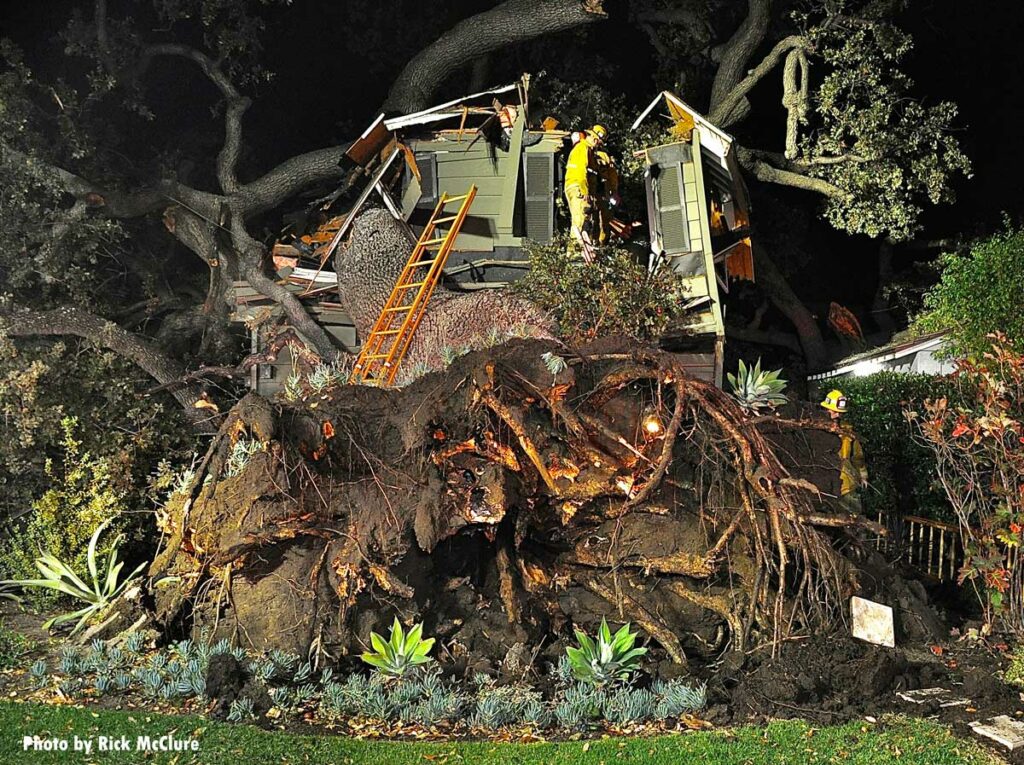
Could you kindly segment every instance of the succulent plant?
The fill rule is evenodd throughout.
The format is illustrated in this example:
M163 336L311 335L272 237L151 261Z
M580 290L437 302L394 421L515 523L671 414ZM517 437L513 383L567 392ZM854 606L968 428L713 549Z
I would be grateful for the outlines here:
M396 616L392 625L388 641L375 632L371 632L371 641L374 651L362 653L361 659L381 673L393 677L401 677L412 668L429 663L432 659L427 655L436 641L432 638L422 638L422 624L417 624L406 634Z
M727 379L732 389L732 393L742 407L750 411L757 411L774 408L787 403L788 399L782 392L786 387L788 381L778 378L782 370L762 371L760 359L750 368L740 359L737 374L727 373Z
M88 621L124 592L129 584L137 577L148 564L143 563L124 579L120 576L124 563L118 561L117 549L124 536L118 535L112 543L104 567L99 565L97 546L100 535L107 526L106 521L97 527L90 540L87 550L88 584L70 567L51 554L45 553L34 562L42 575L42 579L7 581L0 582L0 587L12 586L55 590L85 604L81 609L49 618L42 626L46 630L58 625L77 620L71 634L75 634L86 625Z
M592 639L579 629L574 630L579 647L567 647L566 654L570 663L573 676L580 681L594 685L602 685L618 680L627 680L639 667L639 661L648 649L634 647L637 633L630 631L628 623L624 625L613 635L605 619L602 620L596 639Z

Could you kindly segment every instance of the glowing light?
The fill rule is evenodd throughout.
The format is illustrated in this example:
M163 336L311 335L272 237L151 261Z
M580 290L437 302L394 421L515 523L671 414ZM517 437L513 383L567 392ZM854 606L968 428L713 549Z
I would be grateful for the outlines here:
M857 377L863 377L871 375L883 370L882 364L874 360L866 360L856 363L852 370L852 374Z
M664 425L656 409L652 405L644 408L641 417L641 426L646 437L650 438L654 438L662 434L664 429Z

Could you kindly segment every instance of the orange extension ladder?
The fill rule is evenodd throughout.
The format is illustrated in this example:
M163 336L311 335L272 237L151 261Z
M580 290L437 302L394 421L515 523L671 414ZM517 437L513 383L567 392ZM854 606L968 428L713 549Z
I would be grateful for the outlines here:
M472 184L467 194L451 197L443 193L433 212L376 323L363 345L349 381L353 383L391 387L402 360L425 313L427 304L442 274L445 264L477 192L477 187ZM457 202L461 203L456 213L445 211L446 206Z

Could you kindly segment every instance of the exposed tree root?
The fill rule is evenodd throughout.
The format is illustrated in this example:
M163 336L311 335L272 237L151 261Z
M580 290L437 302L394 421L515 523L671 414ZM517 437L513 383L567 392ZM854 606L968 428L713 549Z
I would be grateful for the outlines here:
M540 641L571 622L593 623L606 615L634 621L676 662L687 661L681 636L699 631L695 651L719 644L724 628L736 647L829 627L839 614L838 605L857 585L854 567L832 544L832 533L882 532L874 523L821 505L837 486L812 482L772 444L788 431L816 439L815 460L836 450L832 432L789 419L766 436L764 419L750 419L722 390L689 377L672 354L646 350L577 357L554 377L539 357L552 343L519 341L465 356L448 369L397 392L343 385L316 399L315 406L293 405L277 410L250 396L227 416L189 490L171 508L168 549L154 562L153 574L181 576L180 585L157 593L158 617L166 623L182 621L224 634L237 631L256 645L338 656L353 651L394 613L405 621L424 620L458 653L458 644L497 661L515 640ZM224 464L238 438L253 438L265 445L238 475L226 476ZM234 570L231 601L197 597L226 564ZM303 597L285 591L285 582L302 582Z

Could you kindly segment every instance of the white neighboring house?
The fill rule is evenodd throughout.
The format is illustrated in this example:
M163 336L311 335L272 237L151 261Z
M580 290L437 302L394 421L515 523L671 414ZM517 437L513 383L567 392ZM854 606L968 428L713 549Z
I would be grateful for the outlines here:
M878 348L852 355L838 362L830 371L811 376L808 380L823 385L827 381L837 380L848 377L862 377L882 371L943 375L953 372L956 366L952 358L940 358L936 355L948 345L948 332L941 331L906 339L898 339Z

